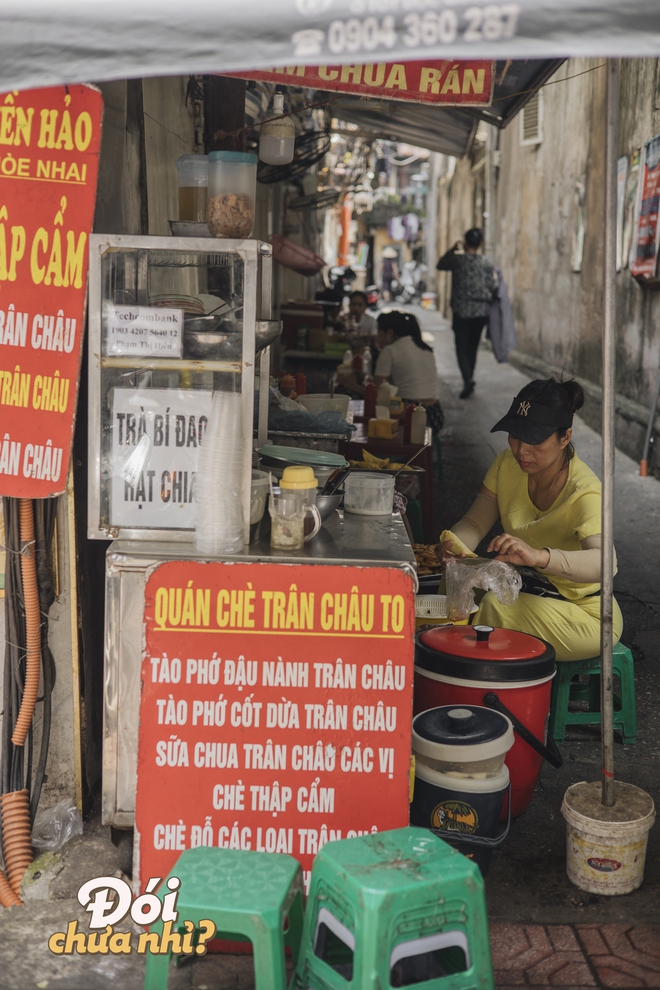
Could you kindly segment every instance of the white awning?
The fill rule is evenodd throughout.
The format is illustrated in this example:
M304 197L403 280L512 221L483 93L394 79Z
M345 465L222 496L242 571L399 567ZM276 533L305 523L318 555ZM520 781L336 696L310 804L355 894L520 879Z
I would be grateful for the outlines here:
M516 3L493 4L488 0L397 0L311 0L199 0L190 7L179 0L2 0L0 7L0 90L135 77L223 72L297 64L346 64L379 60L507 58L561 59L572 56L660 56L660 3L656 0L520 0Z

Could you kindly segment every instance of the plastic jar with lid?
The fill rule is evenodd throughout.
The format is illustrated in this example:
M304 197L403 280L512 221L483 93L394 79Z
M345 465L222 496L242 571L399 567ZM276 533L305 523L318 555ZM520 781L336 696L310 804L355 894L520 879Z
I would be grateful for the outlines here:
M212 236L230 238L246 238L251 235L254 223L256 188L257 156L250 153L227 151L216 151L209 154L209 177L207 215L206 219Z
M272 111L275 118L261 125L260 130L259 157L263 162L273 165L289 164L293 160L295 137L295 126L290 117L284 117L283 96L275 93Z
M176 162L178 176L179 198L179 221L206 221L209 162L207 155L186 154L180 157Z
M308 466L298 465L285 467L280 484L282 492L297 493L306 504L316 504L317 490L318 482L313 468Z

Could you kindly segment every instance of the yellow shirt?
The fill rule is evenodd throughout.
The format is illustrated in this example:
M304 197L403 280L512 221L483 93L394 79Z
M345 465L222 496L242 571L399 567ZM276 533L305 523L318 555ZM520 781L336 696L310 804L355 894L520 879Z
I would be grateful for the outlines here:
M575 455L570 461L568 478L562 490L549 509L542 511L533 504L528 491L528 477L517 464L510 449L506 448L496 459L488 471L483 483L497 498L501 521L505 532L522 540L535 549L547 548L568 551L579 551L583 540L601 533L601 484L594 472ZM599 590L600 584L579 584L557 576L545 575L564 597L572 601L578 601Z

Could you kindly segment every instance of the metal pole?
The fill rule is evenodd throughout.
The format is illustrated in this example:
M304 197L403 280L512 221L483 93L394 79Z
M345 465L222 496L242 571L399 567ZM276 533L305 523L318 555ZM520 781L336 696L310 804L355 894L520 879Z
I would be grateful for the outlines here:
M426 252L425 262L428 267L428 274L429 290L433 288L432 281L436 263L439 256L437 238L438 183L439 179L439 162L442 156L437 152L431 152L430 159L430 168L428 180L428 189L426 199L426 218L424 225Z
M619 99L619 59L608 59L606 65L606 95L604 183L604 282L602 364L602 533L601 592L601 734L602 756L602 803L606 806L614 805L613 703L612 676L613 618L613 513L615 446L615 400L616 256L616 194Z
M653 441L653 433L658 401L660 398L660 367L659 367L652 399L651 410L646 433L645 438L642 456L640 463L640 476L644 477L648 476L648 463L650 448Z

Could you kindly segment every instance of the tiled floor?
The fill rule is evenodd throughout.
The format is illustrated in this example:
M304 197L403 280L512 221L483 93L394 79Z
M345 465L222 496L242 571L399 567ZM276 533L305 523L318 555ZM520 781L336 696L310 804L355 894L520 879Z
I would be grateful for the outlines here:
M493 924L490 929L496 983L498 990L514 990L521 987L536 988L559 987L581 990L598 988L660 988L660 925L628 926L624 924L590 925L533 925Z

